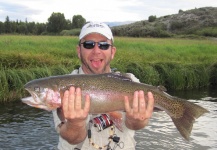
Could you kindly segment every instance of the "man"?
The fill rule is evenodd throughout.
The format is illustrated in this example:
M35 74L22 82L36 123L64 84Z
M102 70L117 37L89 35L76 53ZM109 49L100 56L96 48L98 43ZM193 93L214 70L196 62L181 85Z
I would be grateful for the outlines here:
M89 95L86 95L85 107L81 107L81 89L72 87L67 91L65 92L63 97L62 104L62 110L64 117L67 121L62 124L58 116L56 111L53 111L55 126L59 134L60 134L59 139L58 149L62 150L83 149L81 150L94 149L128 149L132 150L135 149L135 145L136 143L134 139L135 130L141 129L145 127L148 123L153 111L154 101L152 93L150 92L145 96L143 91L137 91L134 93L133 106L129 105L128 97L125 97L125 110L127 111L122 113L124 122L123 125L123 132L112 126L108 126L106 129L98 131L95 126L90 124L92 124L94 119L99 119L98 123L103 123L100 120L106 119L104 120L104 126L108 124L105 123L107 118L98 115L92 115L88 114L90 107L90 99ZM97 22L90 22L84 25L79 36L79 43L77 47L77 52L78 56L81 61L81 67L78 69L73 71L72 74L100 74L107 73L111 72L110 63L114 57L116 52L116 48L114 46L114 39L112 33L110 29L106 24ZM134 82L140 82L133 74L129 74ZM88 130L92 132L88 136ZM117 137L112 140L111 141L111 137Z

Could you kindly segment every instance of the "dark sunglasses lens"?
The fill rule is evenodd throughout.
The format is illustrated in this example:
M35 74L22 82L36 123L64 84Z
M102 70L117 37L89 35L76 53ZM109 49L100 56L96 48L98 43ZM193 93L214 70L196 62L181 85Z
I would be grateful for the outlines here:
M89 49L90 49L94 48L95 44L93 41L87 41L83 43L84 48Z
M106 42L99 42L99 48L102 50L107 50L109 47L111 45Z
M109 47L111 45L106 42L98 42L90 41L86 41L82 43L84 48L89 49L93 49L96 43L100 49L103 50L107 50Z

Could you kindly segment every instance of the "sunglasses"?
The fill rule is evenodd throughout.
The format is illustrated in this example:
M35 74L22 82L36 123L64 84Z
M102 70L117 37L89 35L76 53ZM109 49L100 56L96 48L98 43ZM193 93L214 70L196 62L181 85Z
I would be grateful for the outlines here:
M98 42L90 41L86 41L82 43L79 44L83 44L83 47L87 49L92 49L95 47L96 43L101 50L106 50L111 46L113 46L107 42Z

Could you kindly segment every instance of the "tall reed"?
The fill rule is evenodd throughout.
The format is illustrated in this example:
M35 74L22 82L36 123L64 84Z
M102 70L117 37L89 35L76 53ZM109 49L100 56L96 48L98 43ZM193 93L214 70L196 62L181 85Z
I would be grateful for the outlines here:
M155 85L162 85L169 89L190 89L211 86L217 86L217 50L217 40L202 39L197 40L181 39L163 39L141 38L130 38L116 37L114 43L117 49L116 55L111 64L112 67L122 72L131 72L144 83ZM0 102L12 101L28 95L26 91L23 89L23 85L29 81L35 79L55 75L68 74L74 69L79 67L80 63L76 53L76 47L78 43L78 38L69 36L8 36L4 35L0 37Z
M23 87L26 83L34 79L36 79L50 76L57 75L69 74L70 73L69 69L68 69L63 66L55 66L50 68L46 67L38 68L40 67L29 69L10 69L4 70L2 69L0 73L0 84L1 82L0 89L0 102L4 102L16 100L28 95L28 94Z

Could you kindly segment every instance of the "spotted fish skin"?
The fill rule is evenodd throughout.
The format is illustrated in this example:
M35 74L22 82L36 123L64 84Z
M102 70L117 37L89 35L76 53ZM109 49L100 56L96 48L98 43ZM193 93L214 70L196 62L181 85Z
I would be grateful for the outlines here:
M84 75L68 75L54 76L33 80L29 82L25 85L25 89L32 95L34 102L30 100L22 101L34 107L51 109L55 109L61 106L61 95L72 86L81 88L82 92L82 105L84 105L85 95L89 94L91 101L90 109L90 113L106 113L116 111L125 111L124 96L128 96L131 105L132 107L133 97L134 91L143 90L146 95L148 91L152 92L155 100L154 105L155 107L164 111L169 115L180 133L188 141L195 120L208 111L204 108L198 105L193 103L186 100L177 98L170 95L165 92L164 88L150 85L142 83L133 82L127 74L113 73L108 73L104 74ZM50 94L51 99L45 97ZM34 105L29 104L34 103Z

